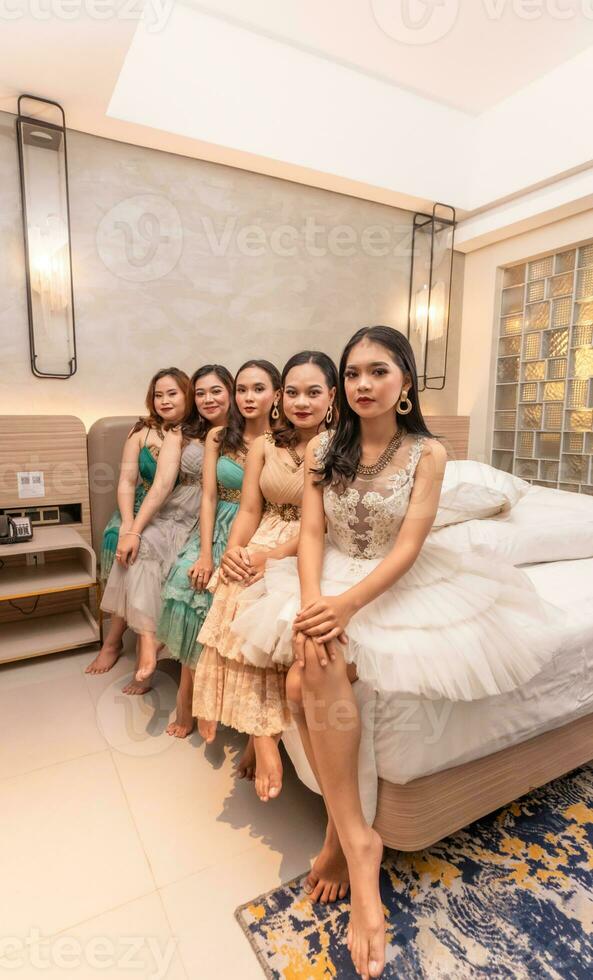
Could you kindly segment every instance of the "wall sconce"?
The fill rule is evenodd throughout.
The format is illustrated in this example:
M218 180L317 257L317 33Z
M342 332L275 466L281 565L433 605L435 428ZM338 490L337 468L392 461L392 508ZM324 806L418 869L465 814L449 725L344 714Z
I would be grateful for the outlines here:
M30 349L32 372L38 377L66 379L73 375L77 368L72 273L65 114L57 102L22 94L19 98L16 126L23 222ZM33 108L54 119L41 118L39 114L23 113L21 107L23 100L40 104Z
M417 364L419 391L426 388L441 390L445 387L455 222L455 208L436 203L431 214L415 213L413 221L407 336L410 341ZM451 215L446 217L438 214L436 209L445 209Z

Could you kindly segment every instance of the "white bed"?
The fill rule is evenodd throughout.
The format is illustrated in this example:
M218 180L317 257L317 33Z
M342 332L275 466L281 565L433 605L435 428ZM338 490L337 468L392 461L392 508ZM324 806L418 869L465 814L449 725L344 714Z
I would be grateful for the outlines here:
M495 519L496 524L511 528L521 525L521 549L525 546L525 522L535 551L550 546L549 540L555 538L552 553L567 532L560 553L592 556L521 565L540 596L567 611L567 627L565 640L550 664L527 684L508 694L472 702L431 701L411 695L391 696L378 695L376 699L373 740L375 772L379 779L397 787L478 760L566 725L578 718L593 712L593 498L532 487L521 502L521 506ZM318 790L296 731L292 730L284 735L285 745L300 777L311 789ZM483 537L493 521L471 521ZM467 528L459 528L459 535L466 533Z

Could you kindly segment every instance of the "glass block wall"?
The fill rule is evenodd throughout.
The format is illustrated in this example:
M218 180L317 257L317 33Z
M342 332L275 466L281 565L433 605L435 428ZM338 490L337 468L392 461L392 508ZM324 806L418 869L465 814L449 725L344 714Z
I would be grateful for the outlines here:
M504 269L501 296L492 459L492 465L539 485L593 494L593 241L579 247Z

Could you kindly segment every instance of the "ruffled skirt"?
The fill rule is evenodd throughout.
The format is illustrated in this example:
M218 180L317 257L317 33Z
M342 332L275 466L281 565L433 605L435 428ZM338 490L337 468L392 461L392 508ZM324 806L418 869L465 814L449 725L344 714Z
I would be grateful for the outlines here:
M518 568L470 552L460 553L426 542L414 564L394 585L354 615L347 626L346 660L356 665L359 678L377 691L415 694L430 699L475 700L511 691L536 675L562 645L567 625L566 612L540 598L529 578ZM241 607L231 626L237 649L253 667L288 666L292 663L292 624L301 604L296 558L268 562L264 578L245 591ZM326 542L321 583L322 595L338 595L355 585L379 564L381 559L352 559Z
M244 597L251 590L239 582L223 583L216 571L208 588L215 593L211 608L198 635L198 641L203 647L195 672L193 699L193 715L202 719L218 721L239 731L255 735L273 735L281 733L291 721L285 698L285 681L286 669L283 665L270 662L262 669L245 662L241 652L241 640L232 631L232 623L242 610ZM298 525L294 522L286 522L274 515L266 515L249 546L260 550L268 550L298 534Z

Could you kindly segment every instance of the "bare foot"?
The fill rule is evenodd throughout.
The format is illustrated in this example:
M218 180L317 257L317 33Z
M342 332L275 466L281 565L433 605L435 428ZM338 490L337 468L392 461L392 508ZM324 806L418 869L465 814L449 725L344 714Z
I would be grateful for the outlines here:
M282 788L283 767L278 746L279 737L265 736L259 736L254 738L256 761L255 786L257 795L263 802L267 802L271 799L278 797Z
M176 715L175 720L168 725L166 731L170 735L179 738L184 738L190 735L193 731L195 727L195 722L191 712L191 708L185 703L180 689L177 694Z
M241 779L245 778L251 782L255 776L255 768L256 760L254 742L253 736L250 736L235 770L236 778Z
M157 649L151 644L145 644L141 643L138 655L137 670L136 668L135 679L139 683L145 682L154 672L156 668L157 657L156 659Z
M122 692L129 695L142 695L151 690L150 678L147 678L148 682L140 683L134 680L133 680L122 688Z
M349 889L349 875L347 862L336 831L332 821L329 821L324 845L303 885L305 891L309 896L312 902L328 903L345 898Z
M381 976L385 963L385 918L379 888L379 876L383 850L383 845L380 837L372 828L368 828L368 834L361 844L353 849L350 856L351 894L351 914L347 942L355 969L364 980Z
M198 719L198 732L207 744L211 744L215 741L217 730L217 722L203 719Z
M96 675L108 672L115 664L123 651L121 644L116 646L111 644L106 640L97 656L85 669L85 673Z
M192 717L191 723L180 723L177 719L169 724L166 730L167 734L171 735L178 738L185 738L191 734L195 727L195 722Z

